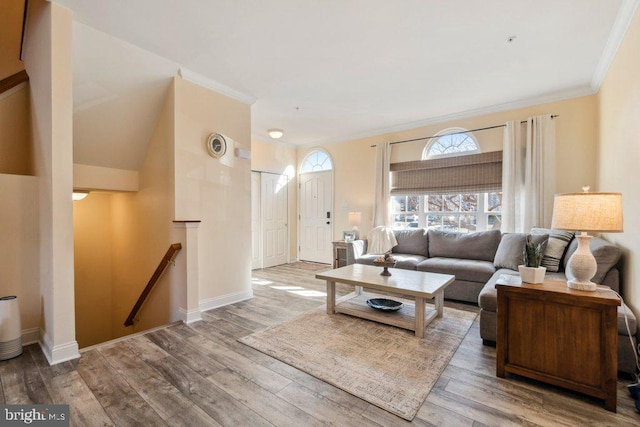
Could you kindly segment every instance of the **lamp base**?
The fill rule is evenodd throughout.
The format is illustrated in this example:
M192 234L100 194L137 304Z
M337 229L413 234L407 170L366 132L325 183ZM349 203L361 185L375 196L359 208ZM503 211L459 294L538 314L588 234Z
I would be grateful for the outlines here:
M576 236L578 243L578 247L576 251L569 260L566 267L566 271L568 280L567 285L568 288L586 291L596 291L596 284L590 281L595 275L597 268L597 263L590 249L590 241L592 237L583 232L581 235Z
M573 281L569 280L567 283L567 287L573 289L587 291L596 291L597 286L595 283L591 282L581 282Z

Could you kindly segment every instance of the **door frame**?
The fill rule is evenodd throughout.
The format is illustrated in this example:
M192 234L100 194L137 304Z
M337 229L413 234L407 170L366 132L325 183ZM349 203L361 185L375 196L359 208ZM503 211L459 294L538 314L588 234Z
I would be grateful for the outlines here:
M300 225L301 213L301 200L300 196L301 188L301 181L300 176L303 175L318 173L331 172L331 181L330 186L332 194L331 195L331 210L332 214L331 229L330 233L331 237L331 241L335 241L335 219L336 215L335 202L335 163L331 155L326 150L319 148L310 149L301 160L298 166L298 171L302 170L302 165L309 155L317 151L323 152L329 157L332 166L331 170L326 170L311 172L306 172L304 173L298 172L297 177L298 184L297 191L297 219L296 217L297 225L297 253L296 260L300 262L301 238L301 229Z
M285 173L272 172L254 169L251 169L251 173L255 172L259 174L260 178L260 205L259 209L260 213L260 236L261 266L258 268L264 268L264 244L262 235L264 224L263 225L262 204L263 200L261 192L262 192L262 175L267 174L279 176L287 176ZM291 263L291 254L290 245L291 236L290 217L291 209L289 185L290 179L287 177L287 184L286 217L287 221L286 234L286 253L287 263Z

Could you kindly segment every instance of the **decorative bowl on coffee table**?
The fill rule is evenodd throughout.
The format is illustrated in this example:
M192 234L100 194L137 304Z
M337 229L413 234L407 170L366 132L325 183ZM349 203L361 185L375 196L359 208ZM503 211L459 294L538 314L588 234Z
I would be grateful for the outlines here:
M378 261L374 261L373 263L374 265L379 267L383 267L383 271L379 275L386 276L391 276L391 274L388 270L388 268L392 268L396 266L396 262L395 260L393 261L383 261L385 262Z
M375 309L383 311L398 311L403 307L403 303L398 301L382 298L373 298L366 301L367 305Z

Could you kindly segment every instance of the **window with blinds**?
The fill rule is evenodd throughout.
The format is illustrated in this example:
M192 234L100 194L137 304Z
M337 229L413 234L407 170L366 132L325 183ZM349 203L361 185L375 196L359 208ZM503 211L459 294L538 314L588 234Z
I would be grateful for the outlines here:
M423 156L424 160L391 164L391 206L394 228L432 228L452 231L469 232L500 228L502 199L502 151L479 153L479 148L475 140L469 134L444 135L439 137L426 147Z

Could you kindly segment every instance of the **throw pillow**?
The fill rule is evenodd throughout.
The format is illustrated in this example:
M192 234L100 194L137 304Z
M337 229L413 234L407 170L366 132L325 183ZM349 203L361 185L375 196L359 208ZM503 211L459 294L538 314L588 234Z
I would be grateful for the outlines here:
M574 232L553 229L549 229L534 227L531 231L532 235L548 234L548 240L541 265L541 266L545 266L548 272L558 272L560 269L561 261L568 246L575 234Z
M523 265L523 254L528 235L524 233L506 233L502 236L494 261L494 266L497 268L504 268L518 271L518 265ZM533 245L543 244L543 254L546 247L549 235L546 234L532 236Z

